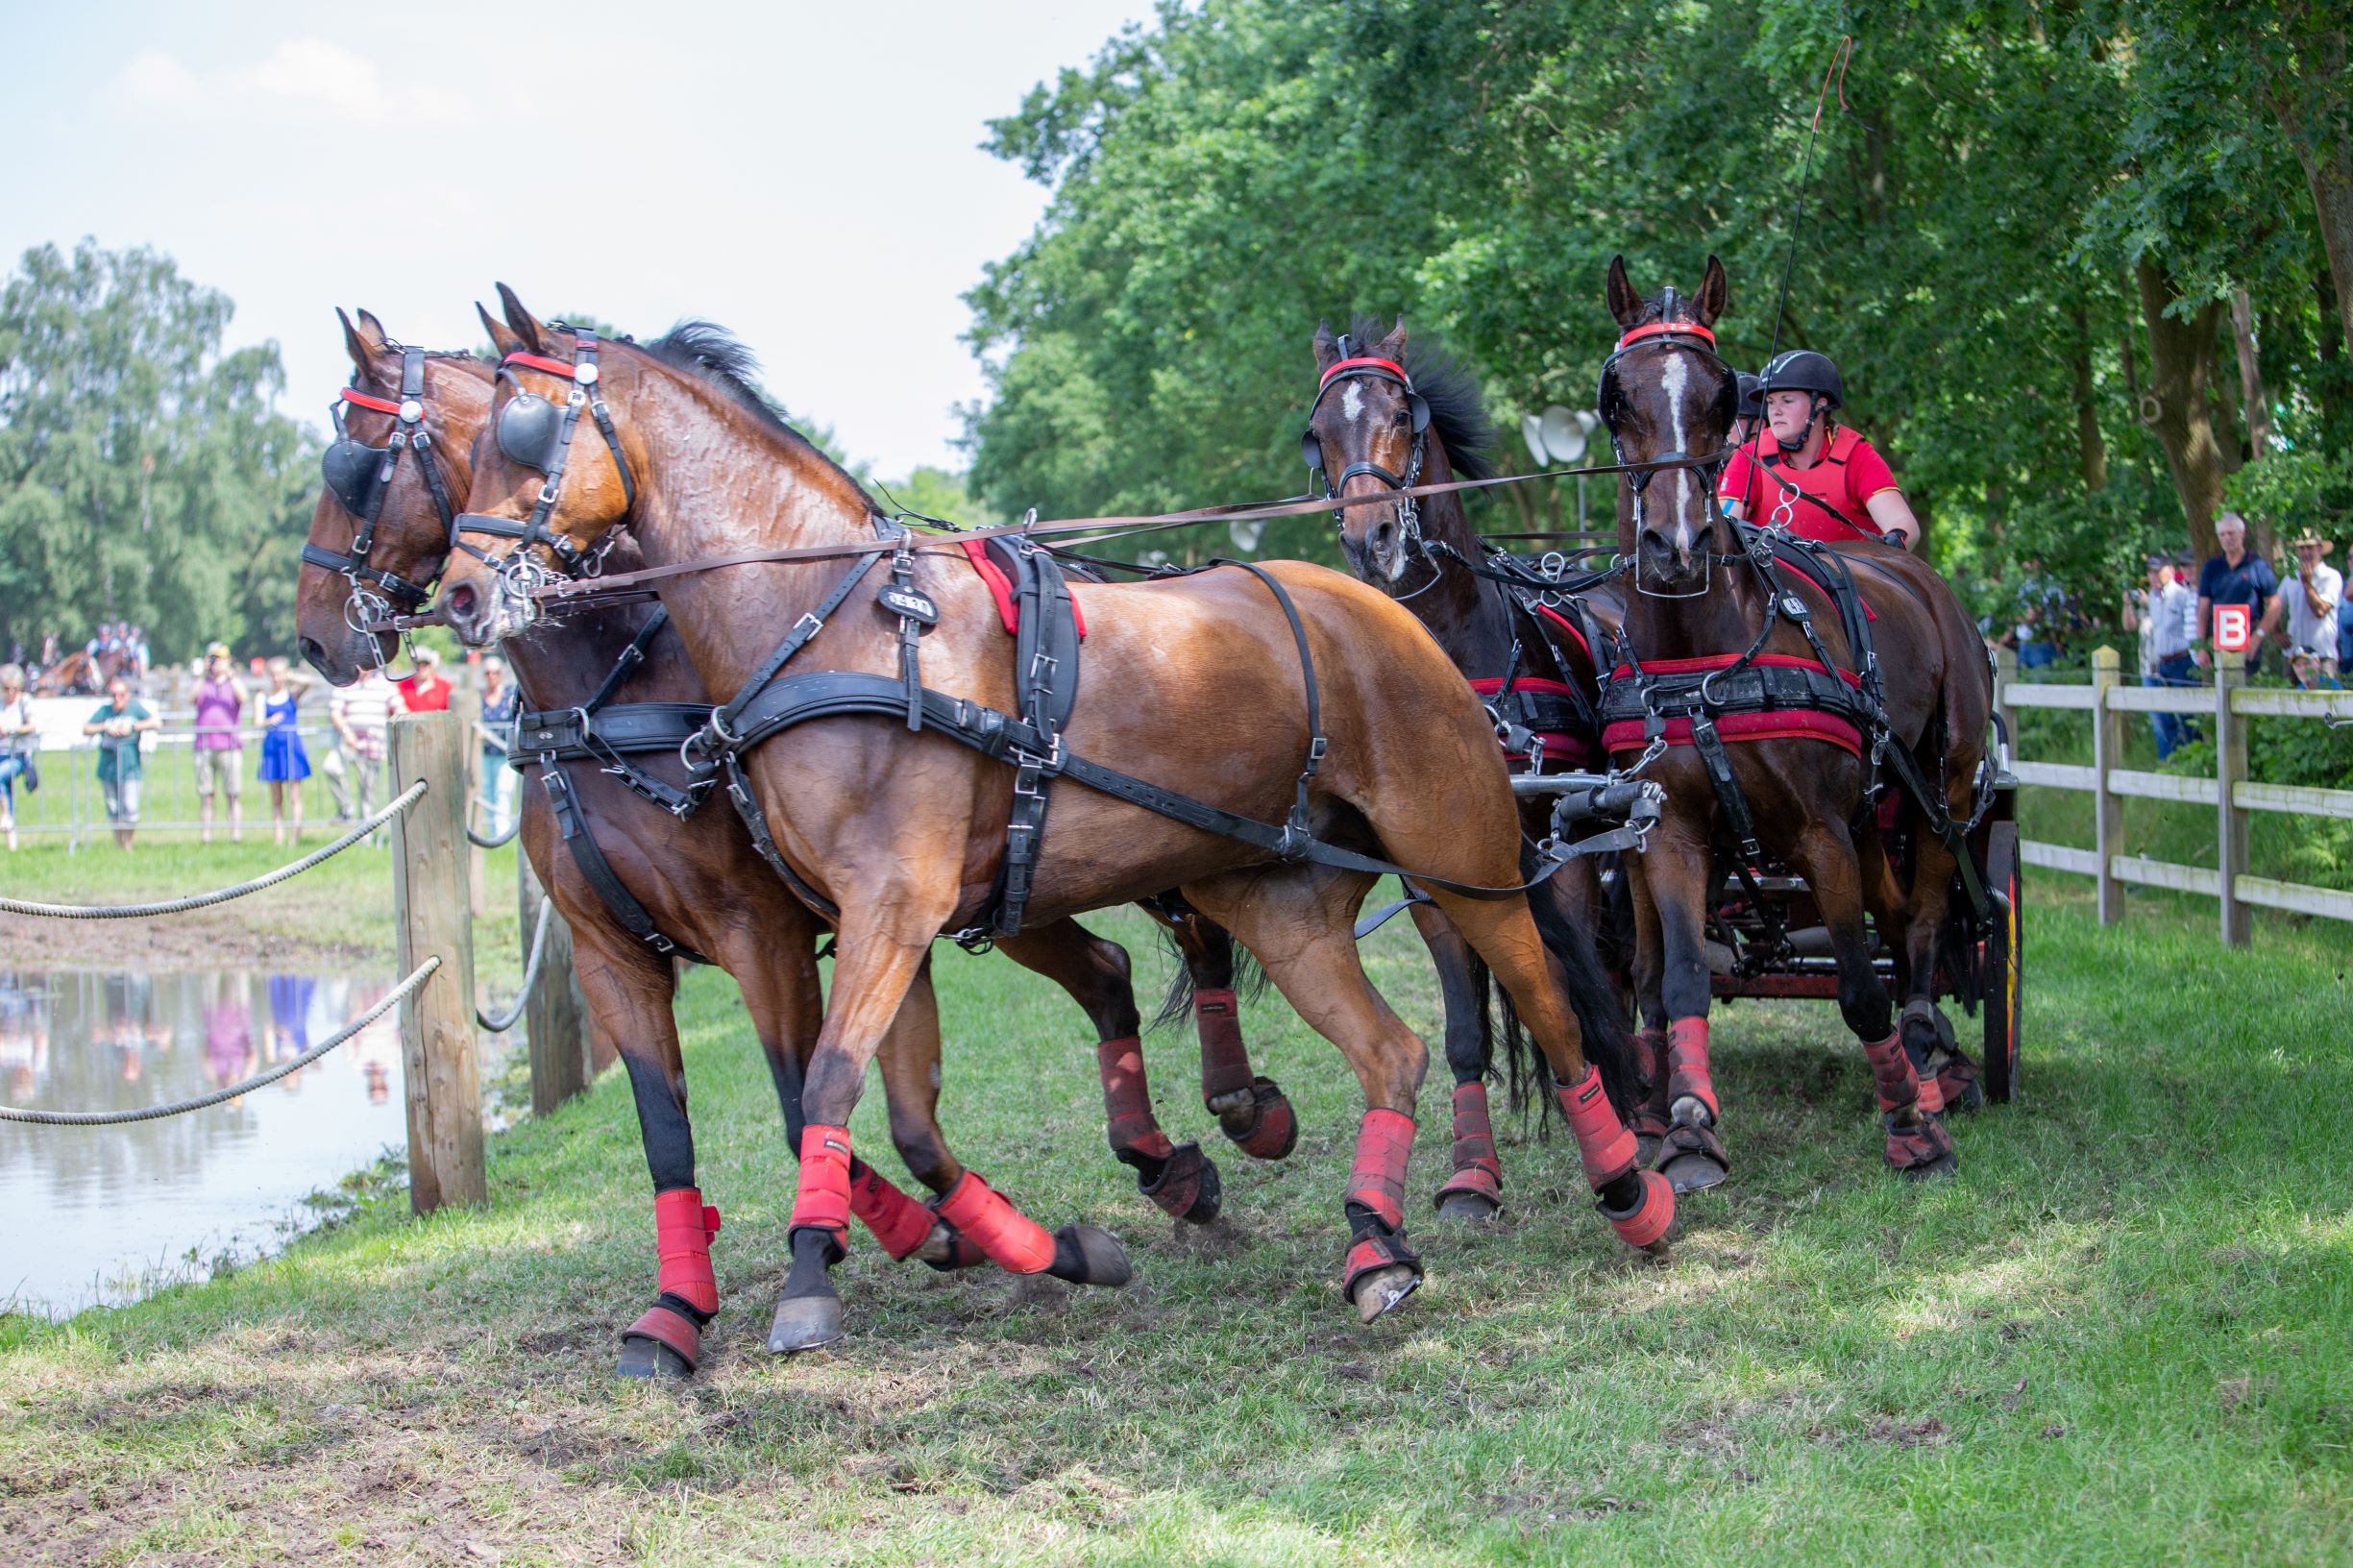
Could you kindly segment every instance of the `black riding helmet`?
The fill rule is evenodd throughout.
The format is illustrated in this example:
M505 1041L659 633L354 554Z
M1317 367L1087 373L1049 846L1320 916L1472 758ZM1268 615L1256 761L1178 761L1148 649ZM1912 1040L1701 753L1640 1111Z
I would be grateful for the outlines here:
M1769 362L1762 373L1759 399L1772 392L1795 390L1809 391L1828 398L1832 407L1843 405L1843 381L1836 364L1826 355L1814 351L1799 349L1782 352Z
M1762 381L1759 376L1753 373L1742 372L1737 375L1738 392L1736 418L1761 420L1763 416Z

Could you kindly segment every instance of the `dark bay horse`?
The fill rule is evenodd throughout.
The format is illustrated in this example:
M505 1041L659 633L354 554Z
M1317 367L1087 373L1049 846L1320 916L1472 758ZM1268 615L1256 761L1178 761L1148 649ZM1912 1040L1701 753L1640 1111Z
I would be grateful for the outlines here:
M655 1191L661 1299L625 1340L621 1370L635 1375L690 1373L699 1356L699 1331L717 1305L674 1017L673 948L706 956L736 977L797 1145L800 1068L817 1036L821 995L814 949L822 928L760 862L739 819L719 803L683 821L649 802L613 770L541 763L538 781L561 789L585 844L563 834L548 790L526 791L521 843L573 930L585 997L628 1068ZM391 343L371 314L345 328L355 375L342 412L353 444L329 459L329 473L359 487L321 494L297 598L303 653L330 681L344 685L392 652L382 615L393 599L408 607L440 574L450 549L450 518L435 496L464 498L477 438L489 416L492 366L463 355L425 355ZM1173 1146L1152 1117L1126 952L1066 919L1006 943L1007 955L1064 985L1096 1024L1115 1152L1136 1169L1140 1187L1167 1212L1206 1223L1217 1212L1217 1173L1193 1145ZM621 676L597 707L601 717L656 712L640 704L672 704L707 714L710 704L673 629L650 625L646 610L594 609L539 626L509 646L521 688L535 708L561 711L592 703L611 673ZM962 1172L936 1121L940 1031L927 974L919 976L879 1053L895 1143L919 1180L943 1192ZM953 1230L861 1162L853 1171L853 1211L893 1256L959 1266L981 1259ZM673 744L666 752L619 759L671 789L686 782ZM661 943L629 927L592 870L601 866ZM380 496L371 496L390 435L428 442L395 463ZM1230 983L1231 961L1221 973L1195 966L1204 988ZM411 428L400 413L406 402L420 416Z
M1724 873L1769 855L1804 876L1836 953L1839 1007L1869 1057L1884 1118L1886 1163L1915 1176L1956 1165L1928 1053L1937 1047L1933 995L1940 938L1948 922L1956 858L1910 793L1898 789L1898 825L1913 843L1908 880L1890 857L1871 807L1877 740L1903 752L1952 822L1973 820L1991 708L1991 682L1973 625L1944 579L1924 561L1875 541L1857 540L1800 570L1775 555L1773 535L1736 530L1711 494L1738 400L1735 375L1714 352L1711 328L1729 299L1723 267L1711 257L1698 295L1640 296L1616 259L1606 277L1606 304L1624 332L1603 375L1599 407L1622 463L1673 459L1687 465L1627 478L1620 484L1617 531L1632 578L1624 626L1630 661L1612 673L1639 706L1676 686L1688 698L1697 676L1779 683L1779 711L1733 711L1712 720L1734 789L1711 782L1692 718L1611 724L1607 738L1622 765L1637 762L1668 791L1667 811L1633 872L1644 1004L1669 1032L1672 1111L1679 1122L1714 1125L1720 1114L1708 1062L1706 927ZM1873 660L1862 660L1827 583L1846 570L1859 592ZM1899 990L1907 999L1900 1027L1873 959L1866 909L1893 949ZM1789 698L1807 680L1827 693L1827 706ZM1848 706L1883 684L1875 715Z
M1357 575L1409 607L1492 709L1529 735L1512 765L1546 772L1606 767L1598 719L1597 637L1615 634L1623 616L1623 596L1607 582L1579 596L1544 595L1507 584L1482 563L1487 549L1469 523L1458 492L1385 505L1355 505L1335 518L1343 552ZM1496 442L1476 380L1445 356L1410 345L1403 322L1387 330L1360 317L1344 338L1320 326L1312 342L1319 380L1302 452L1337 496L1351 497L1490 474L1485 459ZM1590 1055L1608 1066L1629 1062L1621 1097L1644 1161L1666 1173L1679 1193L1715 1186L1728 1166L1708 1128L1672 1126L1667 1112L1664 1033L1651 1029L1625 1045L1626 1009L1620 1004L1600 1017L1580 1016ZM1490 1065L1478 1031L1458 1026L1454 998L1471 987L1460 943L1428 905L1412 911L1433 949L1449 1000L1446 1057L1455 1078L1456 1171L1439 1192L1442 1213L1499 1203L1501 1172L1492 1142L1484 1079ZM1617 974L1630 972L1633 951L1630 902L1609 897L1592 858L1567 863L1530 896L1548 946L1564 965L1593 967L1596 949ZM1550 799L1530 796L1522 802L1522 832L1533 843L1550 831Z
M518 634L538 618L541 587L591 561L624 527L661 579L661 594L706 685L738 717L907 684L919 727L893 712L843 710L777 728L748 751L719 723L712 742L773 833L779 862L811 897L838 907L839 955L823 1025L801 1087L806 1127L785 1306L808 1344L839 1336L843 1311L828 1276L847 1217L848 1116L871 1056L936 936L974 928L997 910L1017 788L1051 791L1053 814L1025 884L1029 918L1042 921L1174 889L1252 950L1284 995L1350 1063L1366 1103L1344 1205L1350 1231L1342 1290L1366 1320L1405 1300L1421 1276L1406 1238L1401 1196L1426 1048L1369 985L1356 951L1351 919L1376 874L1331 859L1371 853L1432 873L1435 901L1496 975L1554 1070L1604 1212L1631 1244L1661 1246L1675 1199L1664 1180L1635 1168L1633 1144L1583 1058L1575 1017L1520 894L1470 895L1518 882L1518 814L1483 711L1409 613L1351 578L1299 562L1077 590L1086 635L1071 711L1050 749L985 755L972 736L1043 735L1024 697L1042 676L1007 658L990 592L953 543L901 537L850 478L781 422L740 380L538 322L502 289L521 349L509 355L460 531L492 544L452 563L440 601L451 629L477 646ZM999 1262L1033 1271L1051 1250L1039 1229L968 1170L939 1207ZM1096 780L1122 776L1162 806L1057 775L1085 763ZM713 556L784 549L814 550L812 557L704 566ZM1238 825L1214 833L1164 804L1180 800ZM572 415L556 434L526 398L564 402Z

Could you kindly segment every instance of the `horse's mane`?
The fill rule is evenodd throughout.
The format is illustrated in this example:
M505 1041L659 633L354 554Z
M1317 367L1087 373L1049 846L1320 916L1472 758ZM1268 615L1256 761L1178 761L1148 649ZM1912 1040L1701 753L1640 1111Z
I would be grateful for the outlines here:
M1431 427L1444 446L1455 474L1469 480L1489 478L1494 474L1493 454L1498 442L1497 430L1486 413L1482 390L1475 375L1456 361L1444 349L1424 339L1409 337L1404 362L1416 393L1426 401L1431 412ZM1358 315L1352 320L1350 332L1360 344L1379 344L1391 329L1371 316Z
M670 367L703 380L754 416L763 427L799 452L831 469L873 512L881 512L857 480L791 425L757 383L758 361L754 353L725 329L706 319L691 318L679 322L657 339L631 345Z

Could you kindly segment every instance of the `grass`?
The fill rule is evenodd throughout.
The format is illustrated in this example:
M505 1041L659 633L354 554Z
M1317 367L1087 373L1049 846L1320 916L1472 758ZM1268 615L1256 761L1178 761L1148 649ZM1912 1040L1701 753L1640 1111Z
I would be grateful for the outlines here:
M705 1193L727 1212L717 1250L723 1302L702 1378L688 1387L624 1385L607 1375L615 1334L650 1291L650 1204L625 1084L609 1073L584 1098L493 1141L489 1206L410 1221L397 1184L377 1182L350 1219L262 1266L59 1325L0 1319L0 1517L19 1553L66 1561L1218 1562L2339 1562L2353 1556L2353 1251L2346 1198L2348 958L2341 930L2265 921L2254 951L2218 950L2202 921L2166 913L2102 933L2069 878L2032 884L2025 1101L1957 1124L1961 1176L1921 1188L1880 1174L1864 1063L1826 1004L1738 1004L1717 1033L1735 1180L1691 1202L1673 1266L1632 1263L1592 1213L1565 1143L1507 1138L1507 1219L1482 1231L1413 1220L1431 1282L1398 1315L1362 1330L1337 1302L1338 1200L1357 1108L1335 1053L1272 1000L1244 1009L1255 1056L1300 1108L1302 1143L1284 1165L1257 1165L1217 1141L1229 1217L1204 1235L1160 1219L1105 1156L1090 1054L1066 1000L1002 963L941 950L950 1135L975 1165L1047 1222L1085 1213L1125 1237L1140 1278L1116 1294L891 1265L864 1240L839 1271L853 1333L839 1352L781 1362L760 1348L782 1261L793 1167L730 982L698 970L684 1007ZM1435 994L1409 935L1394 927L1366 944L1377 977L1411 1022L1433 1025ZM1172 1133L1215 1138L1186 1081L1189 1041L1161 1035L1147 1046ZM1445 1163L1443 1076L1426 1092L1411 1184L1420 1207ZM1153 979L1165 970L1134 919L1110 917ZM863 1149L883 1148L877 1095L854 1123Z

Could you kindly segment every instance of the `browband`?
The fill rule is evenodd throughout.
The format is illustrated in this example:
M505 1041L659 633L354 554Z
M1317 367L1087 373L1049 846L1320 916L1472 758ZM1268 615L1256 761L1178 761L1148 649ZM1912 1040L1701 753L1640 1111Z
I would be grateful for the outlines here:
M348 386L341 390L341 402L389 415L400 416L403 412L403 406L400 403L374 397Z
M520 351L507 354L502 360L502 366L518 364L571 380L575 379L576 367L572 363Z
M1663 335L1689 335L1703 339L1712 349L1716 344L1716 336L1710 329L1696 323L1660 321L1638 326L1626 331L1618 341L1616 347L1619 352L1645 338Z
M1319 391L1328 386L1336 379L1353 370L1372 369L1392 376L1402 383L1410 386L1410 380L1402 365L1390 360L1375 356L1355 356L1338 360L1324 373L1319 383Z

